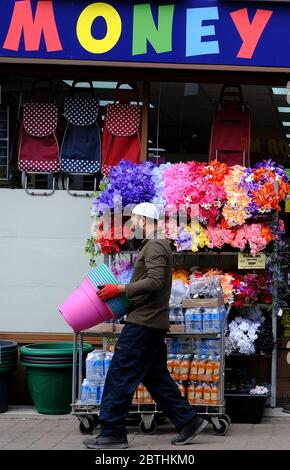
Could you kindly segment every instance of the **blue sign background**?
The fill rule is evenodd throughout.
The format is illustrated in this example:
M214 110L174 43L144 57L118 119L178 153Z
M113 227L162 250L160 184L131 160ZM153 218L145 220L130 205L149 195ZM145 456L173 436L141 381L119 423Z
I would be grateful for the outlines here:
M93 54L85 50L79 42L76 32L77 21L83 9L95 1L79 0L74 1L54 0L53 3L56 22L63 50L58 52L47 52L45 43L42 37L39 52L29 52L25 51L23 36L20 43L19 52L3 49L3 45L9 28L15 2L14 0L6 0L0 3L0 57L16 57L20 58L105 61L171 63L178 64L203 64L220 65L290 67L290 6L284 4L236 2L224 2L217 0L191 0L150 2L155 20L157 25L158 6L171 4L175 5L172 36L173 40L173 52L158 54L148 42L148 53L146 54L132 56L133 18L133 5L148 3L148 1L124 2L109 1L105 2L113 6L118 12L122 20L122 33L119 41L112 50L104 54ZM212 7L217 6L219 10L219 20L204 21L204 25L215 25L215 36L205 37L201 40L219 41L219 54L214 54L186 57L186 8L205 7ZM229 14L242 8L248 8L250 21L258 8L273 11L272 15L259 41L252 58L248 59L236 58L243 42ZM91 34L96 38L102 39L106 33L106 23L101 17L94 21ZM35 11L37 0L32 0L33 13Z

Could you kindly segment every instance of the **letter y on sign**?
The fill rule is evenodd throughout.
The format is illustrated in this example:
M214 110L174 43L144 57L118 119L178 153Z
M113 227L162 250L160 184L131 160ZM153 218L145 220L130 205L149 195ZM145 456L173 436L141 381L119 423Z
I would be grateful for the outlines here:
M251 59L255 51L257 45L270 19L274 11L258 9L257 10L253 19L250 23L247 7L242 9L231 13L229 13L242 39L243 43L238 53L237 57L245 59Z

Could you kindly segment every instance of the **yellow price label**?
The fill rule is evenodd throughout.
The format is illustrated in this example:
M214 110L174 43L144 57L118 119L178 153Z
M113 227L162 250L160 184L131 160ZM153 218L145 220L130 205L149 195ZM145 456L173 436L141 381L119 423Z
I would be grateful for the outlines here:
M287 198L285 201L285 211L286 213L290 213L290 198Z
M239 253L238 258L238 269L265 269L266 265L266 256L264 253L260 253L255 256L253 256L249 254Z

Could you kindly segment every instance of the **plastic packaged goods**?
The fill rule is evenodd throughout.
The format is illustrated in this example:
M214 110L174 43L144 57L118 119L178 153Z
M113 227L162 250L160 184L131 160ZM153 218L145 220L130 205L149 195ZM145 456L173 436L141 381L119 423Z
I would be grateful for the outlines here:
M209 356L209 359L206 364L205 379L207 382L211 382L212 380L214 371L215 363L212 356Z
M88 403L89 401L89 383L87 379L84 379L84 380L81 387L81 402L84 403Z
M183 308L179 308L176 316L176 325L184 325L184 315L182 309Z
M197 379L199 381L203 381L205 377L206 369L207 360L206 356L203 355L198 362L198 366Z
M137 402L138 404L142 404L144 401L144 388L143 384L139 384L137 388Z
M195 394L195 386L194 382L191 381L187 389L187 396L188 402L192 405L194 405L196 401Z
M144 404L150 404L152 403L152 399L150 394L146 388L144 386L143 399Z
M191 323L192 319L192 315L190 310L186 308L184 316L185 326L185 332L187 333L191 333L192 331L192 325Z
M187 381L189 376L190 363L191 355L184 355L180 365L180 380L183 381Z
M198 404L203 404L203 390L204 392L203 386L201 382L199 382L196 384L195 391L195 403Z
M88 399L88 403L95 405L100 405L101 403L104 387L104 377L99 375L98 375L96 380L94 383L90 383L89 386L89 390L88 395L89 393Z
M180 306L180 305L186 296L187 288L184 284L180 279L177 279L173 280L172 285L170 299L169 304L170 302L170 306L176 307Z
M170 374L173 374L175 358L175 355L173 354L169 354L168 356L167 363L167 367Z
M202 308L200 309L200 313L202 316L202 321L203 329L202 331L206 333L209 333L213 331L212 310L213 309L207 308Z
M217 356L215 361L214 364L214 368L213 375L219 375L220 373L220 356Z
M190 284L187 290L186 295L187 298L196 299L223 299L224 295L223 296L223 291L221 285L219 276L208 276L200 278L196 278L194 274L190 276Z
M214 333L218 333L221 331L220 316L220 311L218 307L217 308L213 308L212 311L211 315L212 321L212 330Z
M133 404L135 405L138 404L137 393L137 389L136 389L133 396L132 403Z
M210 403L213 405L215 405L219 403L219 386L217 384L213 384L211 391L211 396Z
M198 368L198 355L194 355L193 360L191 362L190 367L189 378L191 381L195 381L197 380Z
M203 386L203 400L204 404L210 404L211 402L211 394L212 390L211 386L207 383L204 383Z
M191 329L190 333L196 334L200 334L203 330L203 322L202 313L201 309L197 308L191 308L193 309L189 309L189 310L191 314Z
M96 350L93 351L87 355L86 362L86 379L91 383L95 383L97 375L102 376L104 376L104 362L105 352Z
M177 355L174 362L173 371L173 376L175 381L179 381L180 379L180 372L181 364L183 357L182 355Z

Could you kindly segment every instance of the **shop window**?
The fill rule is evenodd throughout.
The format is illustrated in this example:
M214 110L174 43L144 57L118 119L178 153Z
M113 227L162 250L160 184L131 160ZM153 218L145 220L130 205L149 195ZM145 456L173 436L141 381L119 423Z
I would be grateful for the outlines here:
M0 110L0 188L24 188L24 174L18 168L18 149L19 125L23 110L23 104L31 98L33 85L35 77L19 79L14 77L0 80L1 91ZM65 98L71 96L74 77L67 78L53 78L50 83L46 79L37 85L37 92L44 93L57 104L59 117L57 129L57 139L60 147L62 141L66 124L63 114ZM95 96L99 101L98 125L102 133L107 105L114 102L118 80L102 81L97 79L91 79ZM93 188L94 176L78 174L71 177L71 189L83 191L89 191ZM51 175L41 174L34 174L29 176L29 188L36 189L51 187L52 179ZM78 80L75 93L78 96L90 96L91 92L89 82ZM67 176L61 171L56 174L56 190L66 190ZM138 98L142 104L143 96L143 82L137 82ZM126 84L126 79L121 86L121 90L127 90L129 95L132 89L130 84ZM98 181L101 176L100 171L97 176Z
M213 121L220 98L222 84L192 83L179 83L153 82L151 86L150 102L151 104L149 118L148 154L152 156L159 156L161 160L172 162L195 160L200 161L208 161L209 155L209 150ZM251 165L266 158L271 159L289 168L290 142L290 106L287 102L287 93L290 92L287 88L275 88L271 86L242 85L242 89L244 100L248 104L251 118L250 126L251 130L250 147Z

